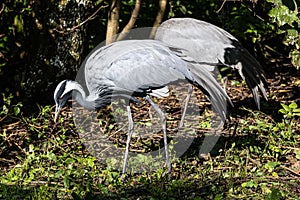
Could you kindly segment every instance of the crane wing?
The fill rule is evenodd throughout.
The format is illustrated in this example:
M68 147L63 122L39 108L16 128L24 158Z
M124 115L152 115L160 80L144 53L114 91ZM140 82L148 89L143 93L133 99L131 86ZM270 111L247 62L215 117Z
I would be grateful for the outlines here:
M184 80L187 73L186 63L172 53L168 48L158 44L158 41L150 40L137 41L130 40L113 43L109 48L107 48L95 57L92 64L86 66L86 76L92 91L102 85L110 86L115 90L125 90L123 91L142 93L150 89L160 88L178 80ZM186 69L186 72L178 70L178 69Z
M157 30L155 37L156 40L159 40L176 47L182 48L188 50L188 55L193 58L197 61L203 63L215 63L216 65L224 61L225 48L232 47L232 40L238 41L233 36L224 30L218 27L206 22L189 18L173 18L175 19L170 19L161 24Z

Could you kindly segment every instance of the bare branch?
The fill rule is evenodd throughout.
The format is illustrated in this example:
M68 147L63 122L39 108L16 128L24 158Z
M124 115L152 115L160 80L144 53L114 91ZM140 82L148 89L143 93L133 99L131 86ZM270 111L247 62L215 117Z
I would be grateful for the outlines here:
M159 2L159 6L160 8L157 14L156 19L153 26L152 30L150 34L150 38L154 38L156 31L158 27L161 23L164 16L165 10L166 10L167 0L160 0Z
M115 37L114 37L118 31L119 25L118 21L119 21L120 2L120 0L110 0L110 10L108 16L107 30L106 35L106 44L108 44L115 41Z
M2 7L0 11L0 15L4 10L5 8L5 4L3 3L2 3Z
M123 39L127 34L130 29L132 29L135 23L138 16L141 5L141 0L136 0L135 6L130 19L127 25L124 27L117 40L119 41Z
M78 25L71 28L70 30L72 31L81 26L87 22L93 19L94 19L95 15L102 9L108 7L108 5L104 5L106 6L102 6L97 9L94 13L85 20Z
M224 0L222 3L221 7L215 12L218 13L219 13L222 9L226 2L226 0Z
M67 34L74 31L76 29L83 25L89 21L94 19L96 14L102 9L108 7L108 5L104 5L106 6L101 6L90 16L85 20L79 24L75 26L74 26L71 28L66 28L66 30L59 30L55 28L51 30L50 31L50 32L55 31L62 34Z
M8 60L1 51L0 53L0 58L2 58L6 61L8 61ZM0 121L1 123L2 119L0 119Z

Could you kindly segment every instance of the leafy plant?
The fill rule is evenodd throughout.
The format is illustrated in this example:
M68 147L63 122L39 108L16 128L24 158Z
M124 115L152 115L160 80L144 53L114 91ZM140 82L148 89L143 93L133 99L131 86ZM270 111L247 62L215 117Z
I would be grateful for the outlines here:
M292 64L298 68L300 67L300 34L298 30L299 30L300 26L300 21L298 7L296 0L293 0L294 6L294 10L292 10L287 6L283 4L282 0L267 0L267 1L272 3L275 7L270 10L269 15L272 21L276 23L279 27L278 34L285 34L285 38L283 42L286 46L290 46L291 48L289 55L292 61Z
M9 94L7 97L6 94L2 93L3 104L1 109L0 112L0 121L1 123L4 119L8 117L13 118L19 116L21 112L22 103L20 102L19 102L16 104L12 104L13 96L12 94Z
M284 118L289 119L293 118L294 117L298 117L296 116L300 117L300 108L298 108L298 105L294 102L293 102L288 105L284 105L286 104L281 103L281 105L283 108L278 111L284 115Z
M18 55L20 59L24 58L23 44L26 43L25 36L26 36L26 32L24 19L32 14L32 9L29 1L25 0L18 1L7 1L1 4L0 25L2 28L0 32L0 73L3 68L8 62L12 58Z
M283 114L284 119L279 123L277 125L279 131L280 129L280 134L285 138L289 139L289 140L293 138L294 136L294 128L297 123L298 123L296 119L296 118L300 116L300 108L298 108L298 105L294 102L293 102L288 105L286 105L282 103L281 105L283 108L278 111ZM275 130L277 130L276 128ZM293 141L292 139L291 141Z

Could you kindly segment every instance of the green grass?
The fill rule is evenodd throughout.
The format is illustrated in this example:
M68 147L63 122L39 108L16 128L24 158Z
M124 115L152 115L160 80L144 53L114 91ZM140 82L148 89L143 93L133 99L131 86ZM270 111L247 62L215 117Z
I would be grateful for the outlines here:
M247 115L237 121L237 128L231 128L223 131L217 144L211 152L205 159L189 154L172 162L172 171L168 176L163 176L164 169L136 174L128 174L122 181L120 172L113 170L113 161L106 164L99 163L84 147L76 131L75 125L69 112L63 112L58 124L54 124L52 120L54 108L49 106L41 107L38 115L30 118L21 115L21 104L13 105L9 101L5 106L6 110L1 113L2 121L0 139L1 160L0 185L0 199L154 199L300 199L300 136L299 117L300 111L296 103L282 104L279 111L281 118L275 121L272 117L264 113L247 109L241 109ZM108 133L116 131L115 127L107 126ZM203 136L198 133L199 142ZM140 155L141 160L146 158ZM102 121L102 126L106 123Z

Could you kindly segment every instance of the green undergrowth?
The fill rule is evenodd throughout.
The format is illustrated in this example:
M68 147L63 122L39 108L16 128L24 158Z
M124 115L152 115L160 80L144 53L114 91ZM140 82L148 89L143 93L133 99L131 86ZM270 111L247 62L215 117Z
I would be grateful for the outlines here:
M23 117L21 110L21 104L12 105L6 100L1 113L0 156L1 175L0 180L0 199L276 199L300 199L300 131L299 123L300 109L296 103L282 104L278 111L282 117L275 122L272 117L261 112L242 108L248 115L244 118L239 120L236 127L222 132L217 144L211 152L204 158L188 155L172 161L172 170L170 174L164 176L164 168L149 172L144 172L137 174L128 172L124 178L119 171L113 170L112 163L101 163L87 151L77 133L71 114L65 110L57 124L52 121L54 108L49 106L40 107L40 112L34 117ZM115 130L107 125L107 130L112 132ZM146 159L140 155L139 159ZM122 163L122 159L115 161ZM144 163L151 165L150 161Z

